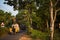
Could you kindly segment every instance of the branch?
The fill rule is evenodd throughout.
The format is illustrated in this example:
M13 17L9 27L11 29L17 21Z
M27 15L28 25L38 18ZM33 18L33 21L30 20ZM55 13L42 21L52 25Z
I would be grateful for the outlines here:
M60 12L60 7L59 9L55 10L56 14L59 10Z
M59 0L57 0L54 6L56 6Z
M55 22L56 18L57 13L55 12L54 19Z
M55 11L54 22L56 20L56 16L58 11L60 11L60 8L56 10Z

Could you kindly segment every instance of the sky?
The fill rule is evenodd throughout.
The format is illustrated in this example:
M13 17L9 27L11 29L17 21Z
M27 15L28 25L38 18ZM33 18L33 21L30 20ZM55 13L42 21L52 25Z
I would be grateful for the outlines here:
M17 11L18 10L14 11L13 6L10 6L6 4L4 4L4 0L0 0L0 9L5 11L6 12L11 12L13 14L11 15L17 16L15 15L19 12Z

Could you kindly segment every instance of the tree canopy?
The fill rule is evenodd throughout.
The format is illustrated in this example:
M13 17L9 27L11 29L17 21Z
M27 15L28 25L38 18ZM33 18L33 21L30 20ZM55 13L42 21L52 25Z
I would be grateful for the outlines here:
M5 26L7 26L9 22L9 20L13 19L10 17L12 17L11 13L5 12L2 10L0 10L0 25L3 21L5 24Z

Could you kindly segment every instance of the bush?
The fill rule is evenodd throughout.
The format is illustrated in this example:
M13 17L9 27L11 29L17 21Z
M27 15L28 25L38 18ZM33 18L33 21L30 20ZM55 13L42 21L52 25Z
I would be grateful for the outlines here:
M9 32L7 31L9 31L7 27L2 28L4 27L0 27L0 37L3 36Z
M55 30L54 35L54 40L60 40L60 34L59 30Z
M31 37L35 39L38 38L39 39L40 38L42 40L49 40L49 34L47 33L36 30L32 30Z

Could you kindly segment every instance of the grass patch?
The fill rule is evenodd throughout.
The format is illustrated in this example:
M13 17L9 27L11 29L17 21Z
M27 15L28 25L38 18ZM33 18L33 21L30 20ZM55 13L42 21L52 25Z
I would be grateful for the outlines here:
M31 37L34 39L38 39L36 38L43 40L49 40L49 34L45 32L43 32L36 30L32 30L31 35Z

